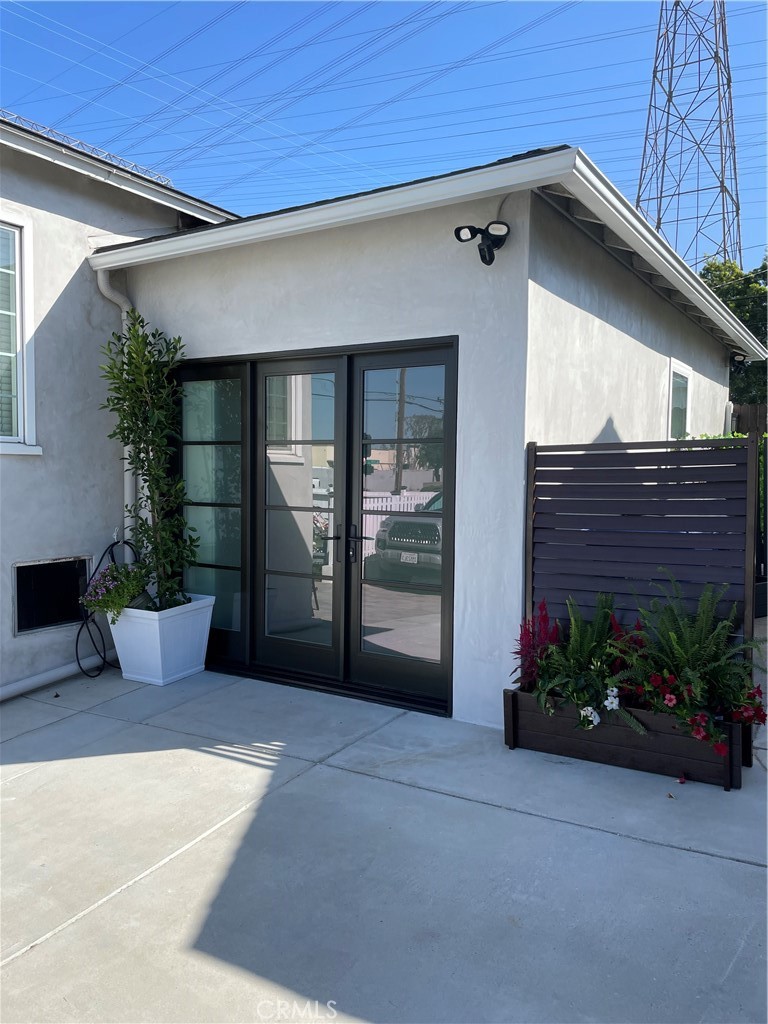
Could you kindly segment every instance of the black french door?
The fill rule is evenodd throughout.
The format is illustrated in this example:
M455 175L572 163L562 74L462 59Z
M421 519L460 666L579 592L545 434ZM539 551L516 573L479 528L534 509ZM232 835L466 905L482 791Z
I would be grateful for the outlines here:
M215 535L217 527L226 531L222 543L204 545L205 552L217 550L227 565L207 561L194 580L230 588L208 651L253 673L441 712L451 710L455 424L455 351L452 345L437 343L425 347L267 360L207 372L213 383L194 382L190 393L240 404L243 429L206 423L188 431L202 450L186 457L192 470L204 459L216 471L206 487L192 476L193 493L208 502L219 499L221 508L191 508L191 518ZM235 590L241 615L239 628L230 610ZM188 372L206 378L204 366Z

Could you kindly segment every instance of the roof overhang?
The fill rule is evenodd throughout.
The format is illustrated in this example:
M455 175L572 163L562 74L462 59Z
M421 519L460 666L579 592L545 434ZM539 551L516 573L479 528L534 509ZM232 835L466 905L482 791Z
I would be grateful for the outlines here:
M64 144L0 120L0 145L31 155L116 187L161 205L214 225L235 221L236 215L144 177Z
M221 225L97 250L89 259L95 270L121 269L374 220L525 190L536 190L559 207L658 292L728 347L755 359L766 359L766 348L755 338L615 187L577 147L566 147L517 160L505 161L470 170L336 200L258 216Z

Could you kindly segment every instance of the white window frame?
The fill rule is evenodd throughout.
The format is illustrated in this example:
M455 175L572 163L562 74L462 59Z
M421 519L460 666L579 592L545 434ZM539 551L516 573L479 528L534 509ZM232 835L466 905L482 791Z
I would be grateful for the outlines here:
M672 430L673 375L677 374L685 378L687 382L686 400L686 414L684 435L690 436L690 428L693 386L693 371L691 367L671 357L670 362L668 378L667 436L669 440L674 440Z
M17 331L17 414L18 436L0 438L0 456L11 455L42 455L42 450L36 443L34 346L33 313L34 304L32 267L33 263L33 232L31 220L18 212L8 210L8 204L4 204L0 225L16 234L16 309Z

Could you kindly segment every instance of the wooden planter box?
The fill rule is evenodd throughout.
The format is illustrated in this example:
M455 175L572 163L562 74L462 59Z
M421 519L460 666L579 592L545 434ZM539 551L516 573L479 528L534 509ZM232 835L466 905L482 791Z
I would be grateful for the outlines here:
M726 790L741 788L742 748L743 730L741 724L721 723L729 749L725 757L717 756L709 744L694 739L682 730L673 716L644 711L631 712L649 731L642 736L615 716L606 714L598 726L590 730L578 729L579 713L572 705L560 708L551 716L541 711L533 695L516 690L506 689L504 693L505 742L511 750L518 747L679 778L697 782L720 785Z

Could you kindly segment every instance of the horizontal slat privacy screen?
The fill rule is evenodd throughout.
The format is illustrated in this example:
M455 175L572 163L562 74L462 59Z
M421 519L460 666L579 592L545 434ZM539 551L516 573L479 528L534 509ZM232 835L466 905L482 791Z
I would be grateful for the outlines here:
M725 600L736 603L747 636L752 636L757 482L757 438L634 444L598 444L582 446L527 446L526 615L545 597L551 616L567 621L566 598L573 596L586 616L594 609L597 592L612 593L617 616L627 625L634 624L638 606L661 594L657 584L668 585L670 573L679 584L688 609L693 609L705 584L728 585Z

